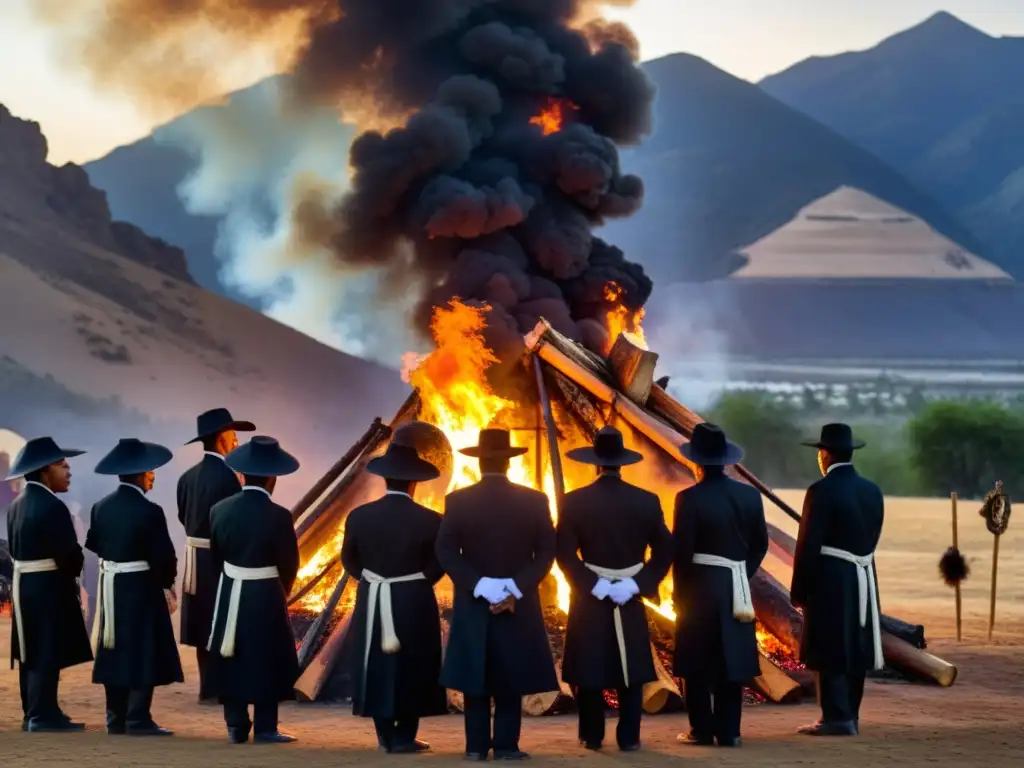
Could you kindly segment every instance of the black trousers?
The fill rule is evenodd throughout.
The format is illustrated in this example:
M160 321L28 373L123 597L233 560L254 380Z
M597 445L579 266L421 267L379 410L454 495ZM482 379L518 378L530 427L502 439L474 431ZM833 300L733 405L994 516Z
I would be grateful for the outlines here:
M248 702L227 698L222 699L226 724L229 729L236 729L248 734L251 728L255 734L273 733L277 731L278 723L278 702L262 702L253 704L253 717L250 721Z
M466 695L464 699L465 717L466 752L486 755L492 747L496 752L518 752L522 718L522 696L509 694L494 696L493 736L491 718L491 697Z
M138 689L130 689L126 687L105 685L107 728L145 728L153 725L151 710L154 688L150 687Z
M49 672L32 671L19 663L19 684L23 710L23 716L26 721L33 720L40 722L47 722L64 717L58 702L59 671Z
M599 744L603 742L605 734L605 704L602 689L578 689L577 696L580 741L590 744ZM643 695L643 686L617 689L619 708L619 718L616 730L616 741L620 747L630 747L640 742Z
M403 720L396 720L374 717L373 720L379 745L389 750L396 746L412 744L416 740L420 718L414 718Z
M217 699L216 691L211 690L210 677L208 670L209 661L211 654L205 647L196 647L197 664L199 679L199 698L201 701Z
M828 723L859 722L859 712L864 693L865 673L822 673L817 674L819 701L822 712L822 721Z
M738 683L722 681L713 682L700 678L685 678L685 700L692 732L697 738L708 739L733 739L740 737L740 731L743 697L743 686Z

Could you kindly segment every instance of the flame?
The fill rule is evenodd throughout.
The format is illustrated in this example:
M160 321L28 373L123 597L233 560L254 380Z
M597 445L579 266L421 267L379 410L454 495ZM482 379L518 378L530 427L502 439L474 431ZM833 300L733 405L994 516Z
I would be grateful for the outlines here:
M643 349L647 348L646 340L642 326L645 310L641 308L635 311L631 310L620 301L624 292L621 286L615 281L610 281L604 285L604 299L611 305L605 316L605 326L609 333L609 343L613 344L620 334L626 333L632 342Z
M529 124L541 127L545 136L553 134L562 130L568 112L578 112L578 107L570 101L554 97L549 97L547 103L542 109L540 113L530 118Z

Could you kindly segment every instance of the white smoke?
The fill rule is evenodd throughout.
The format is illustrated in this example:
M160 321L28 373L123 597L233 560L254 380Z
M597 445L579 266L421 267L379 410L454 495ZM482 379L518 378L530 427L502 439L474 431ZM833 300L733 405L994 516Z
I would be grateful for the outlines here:
M216 248L222 282L247 296L259 300L265 314L341 351L397 368L402 354L419 343L405 320L411 310L412 298L388 296L383 275L368 271L342 272L331 254L301 238L301 228L294 225L295 195L314 191L319 210L305 212L316 217L317 226L330 226L329 209L348 188L348 150L356 129L342 123L334 109L288 110L282 78L275 78L234 95L227 104L206 108L155 133L156 141L181 147L197 158L198 166L176 190L189 213L221 217Z

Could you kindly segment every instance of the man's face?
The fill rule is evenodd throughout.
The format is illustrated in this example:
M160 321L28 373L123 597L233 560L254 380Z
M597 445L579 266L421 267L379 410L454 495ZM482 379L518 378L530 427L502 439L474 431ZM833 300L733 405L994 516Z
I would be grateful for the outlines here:
M825 476L832 461L828 452L824 448L819 448L817 454L817 461L819 470L822 476Z
M226 430L219 435L220 453L225 456L239 446L237 434L234 430Z
M149 471L141 474L139 477L139 487L145 492L149 492L153 488L155 481L155 471Z
M60 461L47 467L44 471L45 484L55 493L64 493L69 490L71 481L72 474L68 463L65 458Z

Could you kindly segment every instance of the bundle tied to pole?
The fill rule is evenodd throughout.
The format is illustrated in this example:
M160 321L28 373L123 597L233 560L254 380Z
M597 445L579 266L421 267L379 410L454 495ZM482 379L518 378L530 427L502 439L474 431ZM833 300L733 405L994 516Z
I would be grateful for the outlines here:
M1007 530L1011 511L1011 501L1004 488L1002 481L996 481L995 485L991 491L987 494L979 511L979 515L985 519L987 528L994 536L988 637L991 642L995 619L995 613L998 561L999 545L1000 537Z
M957 495L954 491L951 495L952 523L952 546L945 551L939 561L939 570L944 582L955 591L956 625L956 634L958 643L962 638L962 609L961 584L969 575L970 571L968 563L958 547Z

